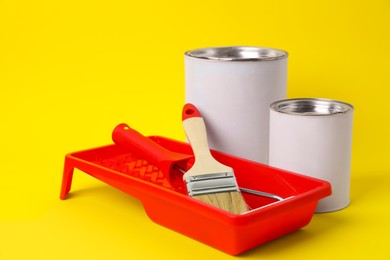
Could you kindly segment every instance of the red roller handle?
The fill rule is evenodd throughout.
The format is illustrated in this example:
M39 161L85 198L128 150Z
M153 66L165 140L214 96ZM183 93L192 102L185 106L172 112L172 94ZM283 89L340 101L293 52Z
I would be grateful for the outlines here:
M122 123L115 127L112 133L112 139L114 143L136 154L145 160L158 167L170 180L172 185L171 171L175 163L184 160L194 157L193 156L184 154L176 153L168 150L158 144L147 137L141 134L126 124Z

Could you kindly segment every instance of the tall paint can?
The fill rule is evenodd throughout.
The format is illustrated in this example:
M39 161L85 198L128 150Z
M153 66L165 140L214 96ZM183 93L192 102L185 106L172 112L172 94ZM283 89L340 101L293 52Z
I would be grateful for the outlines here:
M270 115L270 134L269 165L328 181L332 187L332 195L320 201L315 212L326 212L335 211L347 207L350 202L350 172L352 141L353 113L353 106L347 103L333 100L309 98L304 98L300 99L290 99L278 101L271 104Z
M194 104L201 112L207 126L207 133L210 148L254 161L268 163L269 115L269 105L274 101L286 98L287 64L288 53L278 49L255 47L234 46L232 47L220 47L191 50L185 53L185 102Z

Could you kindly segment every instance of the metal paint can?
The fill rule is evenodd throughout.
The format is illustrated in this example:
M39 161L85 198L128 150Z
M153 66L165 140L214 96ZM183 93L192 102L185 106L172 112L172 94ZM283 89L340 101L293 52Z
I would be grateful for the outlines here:
M289 99L277 101L271 104L270 111L269 165L283 169L303 174L330 182L332 189L332 195L320 201L315 212L326 212L335 211L347 207L350 202L350 172L352 141L353 113L354 109L352 105L339 101L326 99L308 98L302 98L298 99Z
M185 102L194 104L202 114L206 123L209 146L213 149L251 160L263 163L268 163L269 113L269 105L274 101L286 98L287 64L287 52L277 49L257 47L233 46L231 47L220 47L191 50L185 53Z

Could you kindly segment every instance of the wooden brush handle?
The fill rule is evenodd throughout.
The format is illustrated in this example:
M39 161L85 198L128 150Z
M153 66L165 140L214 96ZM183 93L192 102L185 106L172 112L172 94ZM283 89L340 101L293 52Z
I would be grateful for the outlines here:
M203 119L200 113L197 109L193 104L185 104L183 109L182 116L183 124L187 138L191 145L194 154L196 158L210 154L207 138L207 133L205 124Z
M211 173L215 173L231 171L231 168L220 163L214 159L210 152L209 146L208 145L206 127L203 119L200 113L194 105L190 104L185 104L182 115L183 125L186 135L188 140L191 145L193 152L195 156L195 163L191 169L186 173L184 177L188 176L192 176Z

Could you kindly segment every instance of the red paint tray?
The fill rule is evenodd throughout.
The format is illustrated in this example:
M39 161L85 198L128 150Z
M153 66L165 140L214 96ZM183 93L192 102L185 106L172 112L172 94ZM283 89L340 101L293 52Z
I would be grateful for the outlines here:
M254 190L276 194L285 199L281 201L276 201L270 198L243 193L244 198L252 210L239 216L205 204L186 195L183 186L173 186L159 169L133 153L117 145L109 145L66 155L63 176L60 199L64 199L70 190L74 167L140 200L148 216L155 222L166 227L232 255L235 255L296 230L305 226L310 222L319 200L331 194L330 184L324 181L285 171L218 152L212 151L213 156L222 163L231 166L234 170L239 186ZM153 135L150 139L167 149L174 152L192 155L191 147L185 143Z

